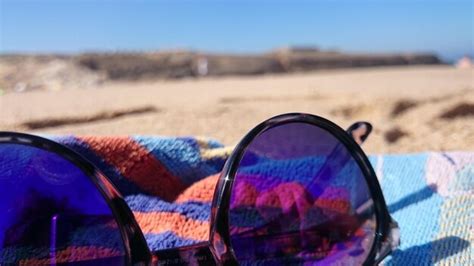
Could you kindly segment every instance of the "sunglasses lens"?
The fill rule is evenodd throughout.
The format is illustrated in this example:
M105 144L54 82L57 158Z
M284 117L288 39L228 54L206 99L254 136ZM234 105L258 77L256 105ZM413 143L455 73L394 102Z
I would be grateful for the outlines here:
M326 130L307 123L295 122L272 127L255 138L246 148L235 177L230 203L229 220L232 247L237 258L242 264L263 260L271 264L287 264L306 263L318 265L334 264L353 265L362 264L372 247L376 228L376 218L372 199L368 185L359 165L345 146L334 136Z
M119 228L109 207L104 198L86 174L78 167L58 154L30 146L15 144L0 144L0 265L20 264L25 265L53 265L57 264L78 265L121 265L125 263L125 249Z

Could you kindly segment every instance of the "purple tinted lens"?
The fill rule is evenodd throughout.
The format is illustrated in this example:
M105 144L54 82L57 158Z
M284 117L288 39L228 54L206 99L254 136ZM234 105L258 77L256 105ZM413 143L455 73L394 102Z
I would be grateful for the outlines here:
M85 173L75 165L57 154L31 146L15 144L0 144L0 265L8 264L37 265L60 264L75 265L122 265L125 261L125 251L120 231L111 211L102 195Z
M236 174L232 191L229 215L229 222L232 246L236 256L242 264L251 263L262 260L271 264L329 265L329 264L358 265L365 260L372 247L375 235L376 221L372 198L364 176L358 164L344 145L335 137L327 131L314 125L303 123L289 123L270 128L255 138L246 149Z

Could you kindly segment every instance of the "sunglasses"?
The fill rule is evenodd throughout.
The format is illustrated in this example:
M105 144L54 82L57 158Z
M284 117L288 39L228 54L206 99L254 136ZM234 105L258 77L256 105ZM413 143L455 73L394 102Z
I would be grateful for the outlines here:
M360 147L373 129L368 122L356 122L345 131L330 121L314 115L294 113L276 116L256 126L241 140L225 163L216 187L211 207L211 225L208 242L151 252L143 234L126 202L108 178L96 167L69 148L48 139L20 133L0 132L0 265L246 265L373 265L379 263L400 245L398 224L391 218L375 173L367 157Z

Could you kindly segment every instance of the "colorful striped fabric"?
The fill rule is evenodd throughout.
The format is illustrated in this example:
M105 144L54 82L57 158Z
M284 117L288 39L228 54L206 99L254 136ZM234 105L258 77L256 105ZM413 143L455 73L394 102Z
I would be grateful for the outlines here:
M198 138L172 138L145 136L103 137L88 137L69 136L53 138L57 141L66 145L84 156L102 170L112 181L122 193L139 223L151 250L157 250L196 243L208 239L211 201L219 173L232 148L225 147L213 140ZM427 265L436 264L459 265L474 265L474 254L472 244L474 240L473 223L474 195L474 152L462 152L396 155L373 155L370 159L378 176L391 213L401 226L401 248L385 261L385 265Z

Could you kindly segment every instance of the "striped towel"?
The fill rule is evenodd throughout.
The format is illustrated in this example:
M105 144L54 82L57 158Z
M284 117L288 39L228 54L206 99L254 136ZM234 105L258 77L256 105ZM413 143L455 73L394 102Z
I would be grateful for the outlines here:
M143 232L151 250L156 250L187 245L203 241L208 239L211 202L219 173L232 149L210 139L188 137L180 138L145 136L103 137L86 137L68 136L53 138L81 154L102 170L111 180L121 192L132 210ZM429 152L429 153L394 155L371 155L370 160L379 178L390 212L400 225L402 242L400 249L385 261L385 265L429 265L433 264L466 265L474 265L474 254L472 244L474 240L473 223L474 195L474 152L453 152L445 153Z

